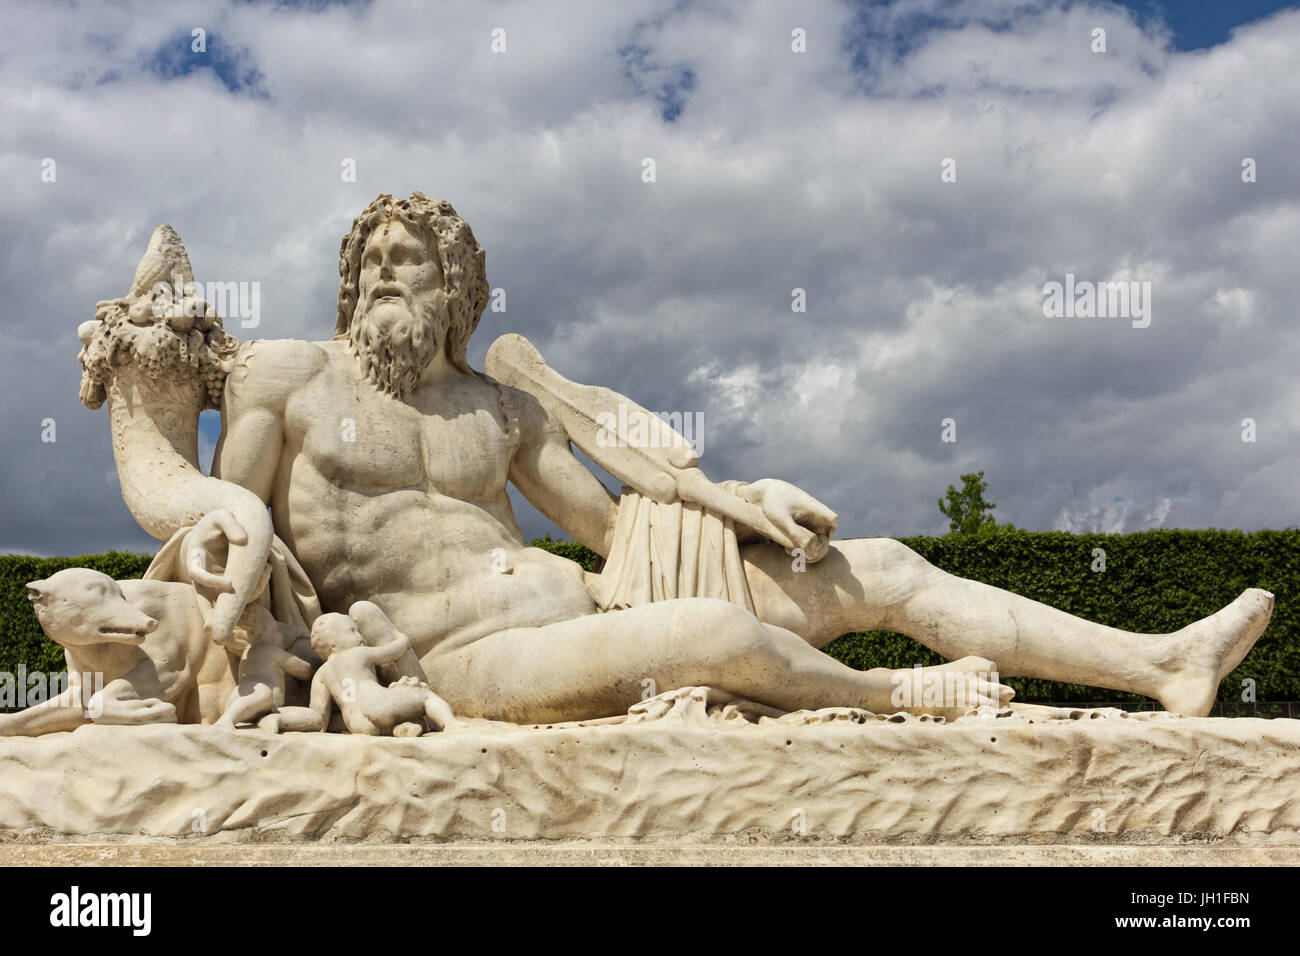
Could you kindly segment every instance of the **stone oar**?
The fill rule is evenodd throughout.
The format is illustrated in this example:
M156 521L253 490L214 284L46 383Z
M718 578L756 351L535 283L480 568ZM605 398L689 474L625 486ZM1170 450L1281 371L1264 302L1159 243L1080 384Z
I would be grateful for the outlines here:
M643 495L666 505L679 500L694 503L758 532L791 551L797 546L788 535L769 520L759 507L719 488L699 470L699 456L686 438L650 412L611 389L574 383L553 370L528 339L514 333L500 336L489 349L485 365L488 374L499 381L534 395L566 431L570 440L599 465Z

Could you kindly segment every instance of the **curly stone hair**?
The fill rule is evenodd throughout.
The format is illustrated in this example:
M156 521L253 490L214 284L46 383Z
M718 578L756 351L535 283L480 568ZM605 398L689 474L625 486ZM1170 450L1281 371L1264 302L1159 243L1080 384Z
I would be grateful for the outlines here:
M468 342L486 306L490 292L485 273L485 254L467 224L447 201L434 201L417 191L408 198L395 200L388 194L379 195L354 222L351 231L342 241L340 249L340 280L335 338L349 338L357 302L361 259L366 243L373 231L391 218L402 222L417 235L425 236L440 257L450 323L445 347L448 359L462 370L469 371L466 356Z

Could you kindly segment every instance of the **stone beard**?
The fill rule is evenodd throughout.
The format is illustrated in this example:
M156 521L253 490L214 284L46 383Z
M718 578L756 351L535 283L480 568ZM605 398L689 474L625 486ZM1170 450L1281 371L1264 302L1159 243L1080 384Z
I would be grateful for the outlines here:
M419 382L422 374L446 340L451 324L445 293L440 291L415 305L415 309L383 299L375 303L359 302L350 326L349 337L351 345L367 378L382 390L400 399L407 399Z

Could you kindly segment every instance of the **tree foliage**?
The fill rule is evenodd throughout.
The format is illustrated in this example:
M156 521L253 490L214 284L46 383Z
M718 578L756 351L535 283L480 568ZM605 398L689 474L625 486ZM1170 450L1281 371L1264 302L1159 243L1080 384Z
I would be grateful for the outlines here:
M984 496L988 486L982 471L960 475L962 487L959 491L953 484L949 485L944 498L937 499L939 509L949 520L950 532L960 534L984 534L997 530L1014 530L1014 525L1008 523L999 526L992 513L998 505L986 500Z

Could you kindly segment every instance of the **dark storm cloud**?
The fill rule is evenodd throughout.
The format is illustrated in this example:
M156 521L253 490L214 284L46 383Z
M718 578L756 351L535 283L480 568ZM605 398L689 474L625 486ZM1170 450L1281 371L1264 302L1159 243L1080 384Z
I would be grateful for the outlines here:
M78 406L75 329L100 299L124 292L154 224L169 221L185 240L199 279L261 283L261 325L229 328L240 337L327 337L333 329L339 239L375 193L421 191L451 200L486 247L490 284L507 290L507 312L487 312L469 354L478 365L495 335L520 330L568 377L615 387L652 410L704 413L706 469L714 478L784 476L836 507L843 536L943 531L934 500L963 471L984 468L1001 517L1028 528L1257 527L1299 523L1289 488L1298 466L1294 251L1300 241L1300 77L1293 67L1300 13L1240 28L1225 45L1179 54L1158 24L1136 25L1119 6L896 3L885 14L825 1L799 7L739 4L401 5L141 5L124 11L30 6L0 40L6 137L0 271L6 306L0 330L3 517L0 549L72 554L125 545L147 548L116 491L105 413ZM1152 282L1153 320L1044 318L1042 284L1065 277ZM189 37L202 26L218 58L193 59ZM958 442L940 442L940 422L956 418ZM520 511L526 534L546 530L542 518ZM1239 440L1245 417L1257 420L1258 442ZM57 160L57 182L40 181L43 158ZM1243 158L1257 161L1258 182L1242 183ZM792 29L806 31L807 53L791 52ZM1107 53L1091 52L1094 29L1107 30ZM490 51L494 28L505 29L506 53ZM806 291L807 312L791 312L793 289ZM41 442L44 420L57 422L57 443ZM956 182L941 182L943 160L955 159ZM642 182L644 159L655 160L656 182ZM344 162L356 162L357 183L341 179Z

